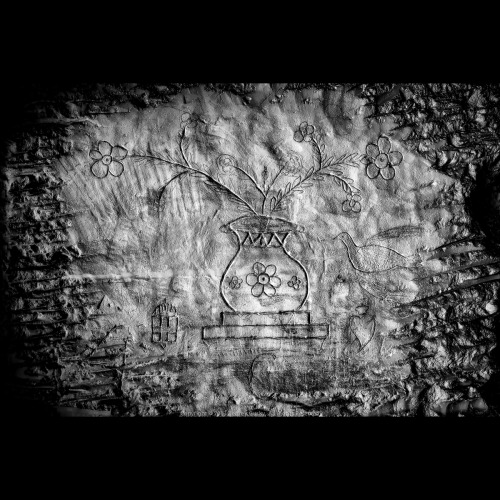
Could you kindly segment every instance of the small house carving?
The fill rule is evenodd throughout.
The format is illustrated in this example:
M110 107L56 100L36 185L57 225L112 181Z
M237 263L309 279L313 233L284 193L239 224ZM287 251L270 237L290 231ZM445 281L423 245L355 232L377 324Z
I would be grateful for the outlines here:
M152 342L174 342L177 340L178 322L178 316L176 308L169 303L167 303L166 299L154 309L152 316Z

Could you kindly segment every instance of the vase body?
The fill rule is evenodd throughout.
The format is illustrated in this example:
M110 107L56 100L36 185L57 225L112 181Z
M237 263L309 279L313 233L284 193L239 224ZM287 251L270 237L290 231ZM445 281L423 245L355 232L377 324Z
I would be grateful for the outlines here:
M235 254L222 275L220 287L221 294L228 307L235 311L257 313L288 311L301 309L308 295L308 277L305 267L286 250L286 243L298 230L298 226L282 219L262 216L241 217L224 227L235 236L238 246Z

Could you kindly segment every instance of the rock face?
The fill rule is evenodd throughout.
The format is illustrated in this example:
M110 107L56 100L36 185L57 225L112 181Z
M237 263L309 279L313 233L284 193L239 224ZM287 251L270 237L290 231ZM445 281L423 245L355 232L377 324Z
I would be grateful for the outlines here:
M131 416L138 415L326 415L497 415L499 405L495 357L499 273L498 184L487 185L482 179L498 179L499 88L461 85L253 85L127 86L95 85L27 93L28 105L18 126L8 137L3 179L4 249L4 287L8 332L4 337L9 355L7 389L13 408L28 404L61 415ZM459 119L446 118L451 105Z

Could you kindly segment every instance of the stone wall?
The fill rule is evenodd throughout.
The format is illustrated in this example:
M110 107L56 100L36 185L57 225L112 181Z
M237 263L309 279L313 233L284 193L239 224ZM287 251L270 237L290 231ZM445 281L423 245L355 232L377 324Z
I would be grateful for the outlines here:
M475 85L219 84L111 85L81 84L73 86L24 86L12 101L2 172L4 346L7 357L4 388L13 414L117 416L154 415L323 415L327 416L382 415L498 415L497 352L499 253L498 138L500 87Z

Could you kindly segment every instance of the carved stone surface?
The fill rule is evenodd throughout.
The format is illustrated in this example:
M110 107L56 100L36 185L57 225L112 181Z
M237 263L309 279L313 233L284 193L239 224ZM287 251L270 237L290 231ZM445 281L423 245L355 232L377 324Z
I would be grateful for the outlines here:
M5 168L4 203L9 257L4 264L11 359L9 389L11 400L44 403L66 415L164 415L497 415L499 406L494 354L498 320L499 232L492 220L499 217L498 174L499 86L435 85L253 85L221 87L210 85L180 87L90 86L63 98L31 103L37 118L10 136ZM147 91L149 104L138 106L132 95ZM493 182L487 188L482 180L485 175Z

